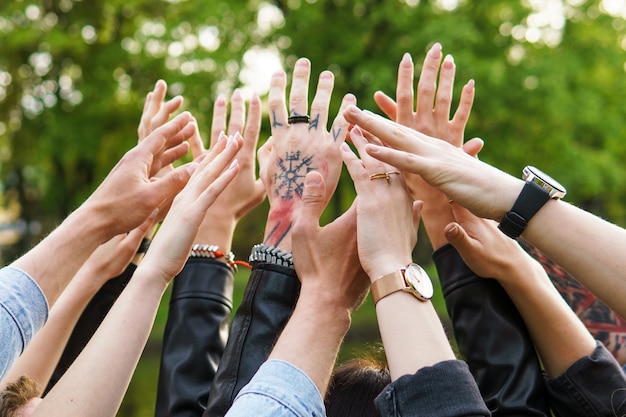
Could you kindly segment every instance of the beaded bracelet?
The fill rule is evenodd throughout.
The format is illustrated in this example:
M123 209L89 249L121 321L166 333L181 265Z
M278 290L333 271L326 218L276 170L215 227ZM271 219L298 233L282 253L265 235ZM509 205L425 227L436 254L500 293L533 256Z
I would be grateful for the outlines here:
M189 257L194 258L210 258L214 259L223 257L228 265L236 271L237 271L237 266L240 265L250 268L252 267L247 262L243 261L239 261L235 260L235 255L231 250L227 253L221 251L217 245L194 244L191 249Z

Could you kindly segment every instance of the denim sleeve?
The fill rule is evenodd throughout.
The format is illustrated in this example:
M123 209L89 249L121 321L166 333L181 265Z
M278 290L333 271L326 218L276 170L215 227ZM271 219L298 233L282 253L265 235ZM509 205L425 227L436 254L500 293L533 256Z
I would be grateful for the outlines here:
M16 268L10 267L0 269L0 377L1 380L8 370L30 342L36 332L44 325L48 315L48 306L46 298L38 284L26 273Z
M423 368L413 375L405 375L388 385L376 399L375 403L382 417L407 417L411 416L430 417L486 417L491 415L481 396L476 383L472 376L466 363L458 360L450 360L442 362L430 367Z
M259 369L248 385L241 390L226 415L228 417L252 416L259 417L267 416L278 417L321 417L325 416L324 404L320 394L312 380L302 371L290 363L279 360L268 360Z
M567 417L623 416L626 412L626 376L618 363L602 343L597 342L597 347L591 355L581 358L571 366L561 375L554 379L547 381L547 386L553 411L557 416Z

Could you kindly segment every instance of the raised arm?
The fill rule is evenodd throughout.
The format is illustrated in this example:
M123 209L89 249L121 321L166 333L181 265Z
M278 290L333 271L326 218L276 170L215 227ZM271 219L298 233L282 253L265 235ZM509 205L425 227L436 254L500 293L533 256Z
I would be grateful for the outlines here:
M79 415L112 416L116 413L147 339L162 295L171 279L181 270L189 252L198 227L207 209L238 172L239 167L233 159L241 146L241 137L237 137L222 140L197 168L186 187L174 200L171 208L144 259L137 269L133 278L85 349L62 378L43 400L34 412L33 416Z
M358 124L379 137L388 147L369 145L366 151L372 156L395 165L404 170L419 174L430 184L438 188L452 199L471 210L477 216L500 220L510 210L524 186L524 182L468 155L464 152L444 142L412 130L373 114L361 111L355 107L350 107L344 114L349 122ZM549 257L564 268L615 311L626 318L626 305L622 302L626 294L626 260L621 254L622 248L626 247L626 231L619 227L564 201L549 200L529 222L522 236L532 243Z
M0 390L5 388L8 383L15 381L22 375L27 375L36 381L40 389L46 387L64 350L70 336L81 314L96 292L110 279L120 275L131 261L139 246L143 235L152 224L152 218L127 234L117 236L99 247L89 258L70 283L50 312L49 319L0 383Z
M356 126L351 133L352 141L360 152L361 160L346 146L342 147L344 160L357 189L357 230L359 258L364 269L370 278L379 326L392 380L392 384L376 400L381 415L402 415L418 408L424 416L489 415L475 383L466 365L456 360L439 319L429 299L432 295L432 284L420 267L411 262L411 253L415 242L421 202L414 203L403 181L396 168L370 157L364 152L367 142ZM466 414L459 414L463 409Z
M201 416L206 406L212 382L222 357L229 332L229 324L233 307L234 267L232 260L220 255L230 253L234 231L239 220L250 210L261 202L265 196L265 188L255 173L255 156L261 121L261 103L256 95L251 98L247 116L243 98L239 90L235 90L231 99L230 115L227 119L228 102L222 94L215 101L211 131L211 148L217 146L222 132L227 131L231 136L238 132L243 133L243 145L237 155L240 172L232 182L206 211L193 242L192 253L173 285L163 343L155 416ZM190 141L195 160L206 154L201 138L198 134Z

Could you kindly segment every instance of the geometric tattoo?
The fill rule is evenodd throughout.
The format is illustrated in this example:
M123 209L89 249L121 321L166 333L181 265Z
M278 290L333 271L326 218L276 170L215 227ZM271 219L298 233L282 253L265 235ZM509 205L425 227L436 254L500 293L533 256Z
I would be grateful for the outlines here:
M278 127L282 127L283 125L283 123L279 122L276 117L276 113L273 109L272 114L272 127L274 128Z
M304 178L308 172L315 169L311 167L312 161L312 156L305 157L301 158L300 150L295 152L287 152L285 158L279 158L276 163L281 172L274 174L273 182L275 186L275 195L279 196L284 200L290 200L294 198L294 194L302 197L304 182Z

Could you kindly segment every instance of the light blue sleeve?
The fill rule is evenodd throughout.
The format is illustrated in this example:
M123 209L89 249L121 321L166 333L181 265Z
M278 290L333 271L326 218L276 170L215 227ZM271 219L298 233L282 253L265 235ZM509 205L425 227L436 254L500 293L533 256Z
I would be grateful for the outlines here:
M278 417L322 417L326 415L323 400L313 381L303 372L298 368L287 362L279 360L267 360L259 369L248 385L240 391L226 417L254 416L259 417L267 416Z
M13 363L21 354L32 339L34 335L46 322L48 315L48 303L39 285L26 273L19 269L11 267L0 268L0 379L2 379Z

